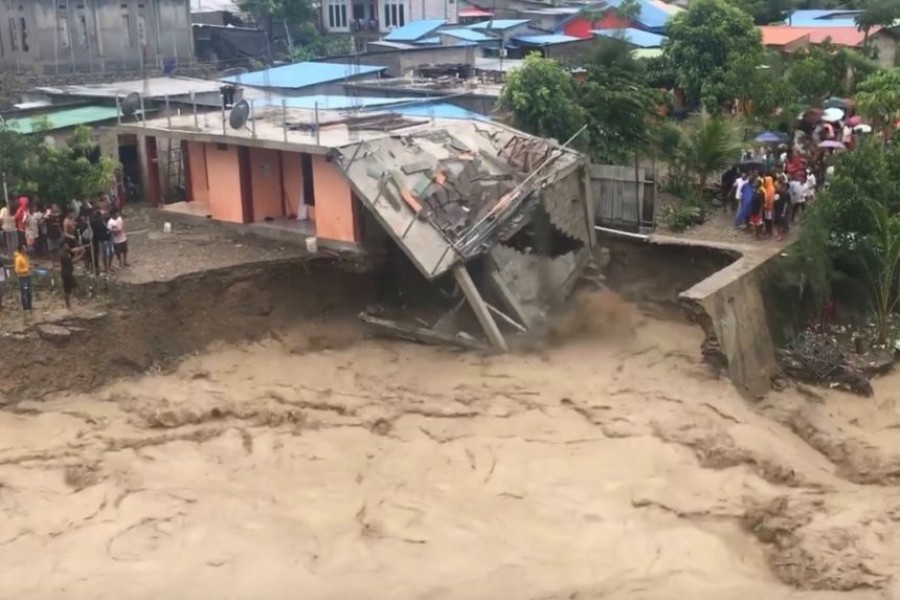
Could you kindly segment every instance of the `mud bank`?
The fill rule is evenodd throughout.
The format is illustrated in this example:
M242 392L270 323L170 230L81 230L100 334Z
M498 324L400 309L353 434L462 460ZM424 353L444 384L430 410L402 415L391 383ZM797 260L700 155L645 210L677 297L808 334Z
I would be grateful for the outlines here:
M89 390L117 378L167 369L186 355L201 351L214 341L234 342L260 339L299 322L338 319L355 315L375 298L375 275L350 272L329 259L290 259L191 273L167 281L138 284L120 283L111 286L106 296L90 304L92 313L40 323L26 324L2 337L17 350L7 355L7 365L17 376L0 379L1 403L19 402L57 391Z

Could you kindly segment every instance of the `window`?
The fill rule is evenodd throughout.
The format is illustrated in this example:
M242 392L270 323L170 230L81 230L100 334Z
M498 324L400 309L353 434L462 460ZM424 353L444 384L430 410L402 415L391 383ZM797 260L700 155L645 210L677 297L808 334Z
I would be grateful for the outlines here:
M328 29L345 29L348 27L347 8L347 4L346 0L329 0L327 4L328 10Z
M138 17L137 27L138 31L138 38L140 46L147 46L146 18L144 14L139 14Z
M77 23L78 29L77 34L79 46L83 48L89 47L87 18L85 14L80 14L77 18Z
M23 52L29 52L28 38L27 25L25 17L20 17L21 39L20 37L21 48Z
M388 28L404 26L406 22L405 3L396 1L392 2L390 0L384 3L384 25Z
M70 47L71 42L69 34L67 17L63 16L59 16L57 20L58 48L65 49Z
M130 15L126 14L122 14L121 17L122 21L122 25L124 36L123 40L126 47L132 47L134 44L132 33Z
M19 48L18 41L18 37L16 21L14 17L10 17L9 22L10 44L12 52L18 52Z

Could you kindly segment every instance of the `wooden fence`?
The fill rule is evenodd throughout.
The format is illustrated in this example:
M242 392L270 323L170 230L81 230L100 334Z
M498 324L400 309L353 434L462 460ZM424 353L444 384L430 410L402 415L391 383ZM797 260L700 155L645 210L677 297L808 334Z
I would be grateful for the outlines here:
M643 233L653 230L655 223L657 196L657 185L650 170L641 167L636 170L634 166L591 165L591 191L594 204L596 224L605 227Z

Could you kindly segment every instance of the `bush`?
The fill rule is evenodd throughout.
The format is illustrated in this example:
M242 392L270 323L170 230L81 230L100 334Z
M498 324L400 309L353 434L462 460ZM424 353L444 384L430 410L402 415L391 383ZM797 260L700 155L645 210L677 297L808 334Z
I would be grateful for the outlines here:
M705 210L702 202L695 198L687 198L672 207L666 217L667 227L674 232L682 232L695 225L702 224L705 220Z

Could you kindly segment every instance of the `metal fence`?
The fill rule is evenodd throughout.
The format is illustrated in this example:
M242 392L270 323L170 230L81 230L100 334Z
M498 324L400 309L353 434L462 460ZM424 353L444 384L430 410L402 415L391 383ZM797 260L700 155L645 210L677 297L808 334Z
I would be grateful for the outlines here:
M657 200L657 184L651 171L642 167L603 165L591 165L591 191L594 204L596 225L627 231L644 233L654 230Z

